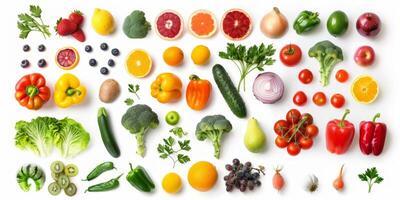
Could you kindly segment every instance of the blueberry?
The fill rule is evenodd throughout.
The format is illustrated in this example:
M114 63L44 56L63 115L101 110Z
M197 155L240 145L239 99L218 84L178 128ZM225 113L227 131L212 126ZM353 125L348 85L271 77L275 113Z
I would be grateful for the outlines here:
M26 44L26 45L23 46L23 51L26 52L30 51L30 46Z
M101 50L105 51L108 50L108 44L106 43L102 43L100 46Z
M97 66L97 61L94 59L90 59L89 61L89 65L92 66L92 67Z
M120 51L116 48L113 48L111 52L113 56L119 56L120 55Z
M104 75L106 75L110 72L109 71L106 67L103 67L100 69L100 73Z
M25 59L21 61L21 66L22 68L26 68L29 67L30 64L28 60L26 59Z
M108 66L113 67L115 66L115 63L113 59L109 59L108 62Z
M85 47L85 51L89 53L92 52L92 47L90 45L86 45Z
M38 62L38 66L42 68L46 66L47 65L47 61L46 63L45 59L40 59Z
M45 51L46 47L42 44L38 46L38 51L41 52Z

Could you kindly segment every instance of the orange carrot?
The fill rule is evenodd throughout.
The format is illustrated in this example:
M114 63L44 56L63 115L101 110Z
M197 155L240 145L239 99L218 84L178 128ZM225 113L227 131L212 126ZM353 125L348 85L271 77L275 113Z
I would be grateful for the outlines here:
M343 175L343 170L344 166L343 164L340 170L339 176L335 179L333 183L333 187L338 191L339 191L343 190L344 186Z
M282 169L282 167L277 167L276 169L275 167L275 172L276 172L274 176L273 177L272 183L274 188L279 191L284 187L285 183L285 181L283 177L280 173L280 172Z

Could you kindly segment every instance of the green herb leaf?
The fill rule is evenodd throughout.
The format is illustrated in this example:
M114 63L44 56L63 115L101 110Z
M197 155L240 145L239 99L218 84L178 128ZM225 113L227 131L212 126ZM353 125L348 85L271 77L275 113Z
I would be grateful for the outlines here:
M369 168L363 173L358 175L359 179L368 183L368 192L370 192L374 183L379 184L384 180L383 178L379 176L377 169L374 167L370 168Z
M134 100L132 98L128 98L124 101L126 105L130 106L134 104Z
M40 7L39 6L31 5L30 4L30 9L31 15L37 18L40 18L41 16L42 11Z
M172 128L169 132L172 133L176 136L180 138L184 137L182 136L189 134L183 130L182 127L176 127Z
M179 154L177 156L179 162L182 164L186 163L190 161L190 159L187 155Z
M187 155L179 154L179 152L184 151L190 151L191 149L190 144L190 140L188 140L178 141L179 148L180 149L176 150L173 148L176 143L176 141L173 137L169 136L168 138L164 138L163 141L164 144L158 144L157 150L160 155L158 156L162 159L169 158L171 159L173 163L173 167L174 167L176 162L183 164L190 161L190 159Z
M38 6L31 5L30 8L30 13L22 13L18 15L18 17L17 26L20 31L19 37L23 39L27 38L30 32L35 31L41 32L44 38L50 37L51 33L49 31L49 26L44 24L41 18L42 11L40 7Z

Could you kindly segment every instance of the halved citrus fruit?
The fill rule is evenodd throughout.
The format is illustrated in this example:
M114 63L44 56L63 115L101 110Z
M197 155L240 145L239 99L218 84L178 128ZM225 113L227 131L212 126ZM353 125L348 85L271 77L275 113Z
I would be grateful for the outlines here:
M176 12L172 10L166 10L159 14L159 15L156 19L156 31L158 35L162 38L166 40L174 40L180 37L183 31L183 22L182 18L179 13Z
M372 103L377 97L379 93L379 85L377 81L372 77L368 75L361 75L356 78L353 82L351 88L351 92L353 97L356 101L360 103L367 104Z
M227 38L235 41L242 40L247 37L250 33L252 29L252 20L249 14L243 10L239 9L233 9L226 11L222 18L221 24L221 28L224 34Z
M147 76L151 70L152 66L152 60L149 54L145 51L141 49L136 49L132 51L131 51L128 56L127 55L125 66L126 64L126 69L128 73L138 78L141 78Z
M188 27L190 31L195 37L200 38L208 38L212 36L216 33L217 26L217 22L215 17L214 14L207 10L197 10L190 16L189 20Z
M71 47L65 47L57 51L55 58L55 61L58 66L62 69L66 70L70 70L76 67L79 62L79 54L75 48Z

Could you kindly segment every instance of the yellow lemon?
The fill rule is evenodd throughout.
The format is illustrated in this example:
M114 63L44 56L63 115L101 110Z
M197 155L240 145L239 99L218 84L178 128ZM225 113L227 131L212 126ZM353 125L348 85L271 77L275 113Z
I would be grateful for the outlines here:
M379 86L377 82L373 77L366 75L361 75L356 78L353 82L351 88L351 92L353 97L356 101L360 103L367 104L372 103L377 97L379 93Z
M191 57L193 62L197 65L203 65L207 64L210 58L210 51L208 47L203 45L198 45L192 50Z
M126 65L126 69L128 73L136 77L141 78L146 76L150 73L152 66L152 60L150 56L146 51L140 49L136 49L132 51L131 51L129 55L127 56L125 64Z
M180 48L173 46L166 49L163 54L163 58L166 64L170 65L171 66L178 66L182 63L184 56L183 52Z
M114 31L115 27L114 19L110 12L109 11L97 8L94 11L91 21L92 26L93 28L98 34L103 35L108 35L110 34Z
M180 191L182 186L182 182L180 176L177 174L172 172L165 175L162 182L162 186L165 192L172 194L174 194Z

